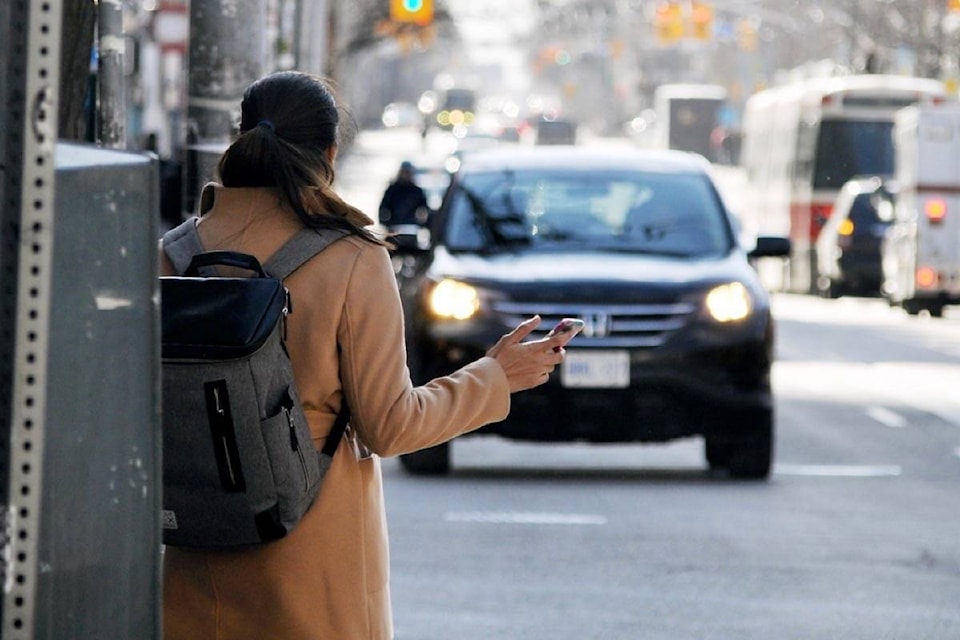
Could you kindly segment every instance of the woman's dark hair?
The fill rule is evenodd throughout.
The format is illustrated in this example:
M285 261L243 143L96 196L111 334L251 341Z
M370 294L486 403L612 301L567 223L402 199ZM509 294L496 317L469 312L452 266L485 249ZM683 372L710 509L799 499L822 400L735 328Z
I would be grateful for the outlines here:
M282 198L306 226L313 228L330 227L344 228L375 242L381 241L369 231L349 221L347 215L358 210L343 200L331 187L336 173L328 157L329 149L338 143L340 112L330 87L319 76L293 71L284 71L268 75L252 83L244 93L241 106L240 134L220 158L218 169L222 184L227 187L270 187L278 189Z

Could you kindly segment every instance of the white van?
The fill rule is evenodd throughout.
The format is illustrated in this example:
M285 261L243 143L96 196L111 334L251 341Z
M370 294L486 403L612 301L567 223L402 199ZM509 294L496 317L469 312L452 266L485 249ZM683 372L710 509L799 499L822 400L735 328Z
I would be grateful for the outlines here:
M900 189L894 211L894 222L889 229L882 248L884 279L883 292L888 299L913 315L925 309L933 316L941 316L945 305L960 304L960 105L953 103L934 106L915 106L906 108L897 113L893 133L896 152L895 175Z

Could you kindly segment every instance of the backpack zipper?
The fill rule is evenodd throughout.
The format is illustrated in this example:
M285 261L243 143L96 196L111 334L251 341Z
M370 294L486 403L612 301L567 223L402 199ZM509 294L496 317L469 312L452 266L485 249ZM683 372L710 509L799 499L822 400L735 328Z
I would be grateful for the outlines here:
M286 416L288 422L291 447L297 454L300 461L301 466L305 483L305 489L309 489L309 476L306 463L302 449L300 446L296 431L296 426L290 407L283 406L283 410Z
M292 305L292 298L289 290L284 286L285 302L283 309L281 321L282 325L282 341L285 343L287 339L287 321L289 314L293 312Z
M229 439L225 433L221 433L220 438L220 442L223 452L226 465L226 470L232 486L237 486L237 481L236 476L231 459L231 453L229 445ZM217 388L213 388L213 394L215 406L215 411L221 420L226 418L225 410L221 404L220 394Z
M225 380L212 380L204 383L204 393L208 420L221 484L224 490L229 493L244 492L246 488L234 427L227 384Z

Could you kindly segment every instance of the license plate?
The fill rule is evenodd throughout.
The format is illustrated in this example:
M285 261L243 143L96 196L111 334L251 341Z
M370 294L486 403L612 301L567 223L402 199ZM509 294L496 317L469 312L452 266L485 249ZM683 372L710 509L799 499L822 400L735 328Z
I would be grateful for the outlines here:
M588 388L624 388L629 386L630 380L630 366L629 353L623 350L609 351L592 351L568 350L561 366L560 376L561 384L565 387Z

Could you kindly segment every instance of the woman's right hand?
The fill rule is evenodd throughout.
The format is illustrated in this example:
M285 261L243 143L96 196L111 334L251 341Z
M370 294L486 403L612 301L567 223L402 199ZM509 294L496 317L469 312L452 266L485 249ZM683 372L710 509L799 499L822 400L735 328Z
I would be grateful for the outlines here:
M564 336L559 334L552 337L528 342L522 341L539 326L541 320L539 316L534 316L518 325L513 331L501 337L495 345L485 354L496 359L503 369L507 377L511 393L536 387L546 382L550 374L563 360L565 353L562 347Z

